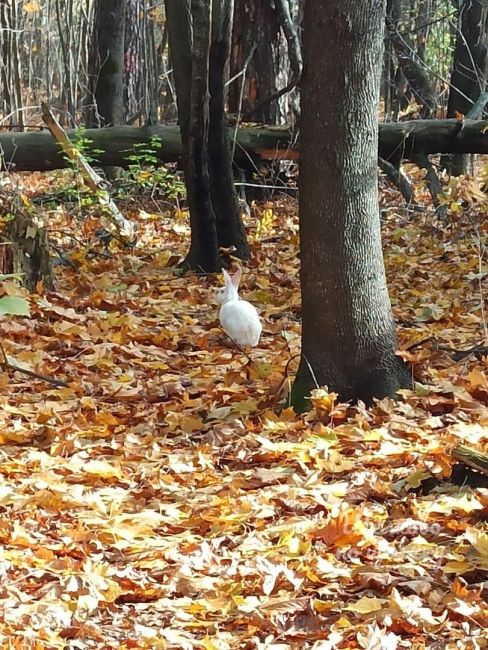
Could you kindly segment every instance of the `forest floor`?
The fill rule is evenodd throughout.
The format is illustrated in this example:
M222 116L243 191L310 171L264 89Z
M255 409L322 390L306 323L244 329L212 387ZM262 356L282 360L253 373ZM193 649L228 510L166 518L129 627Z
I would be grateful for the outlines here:
M480 451L488 450L488 358L471 354L459 359L453 352L488 343L486 323L488 202L472 182L451 186L449 224L436 222L429 208L417 213L404 210L397 193L383 185L381 195L385 257L401 348L413 364L417 385L396 403L386 398L370 408L340 404L324 390L316 392L309 412L299 416L286 406L286 393L296 367L300 330L297 205L287 197L256 206L248 222L253 254L243 273L242 295L258 306L264 321L263 340L248 358L229 344L219 327L215 293L220 276L175 275L173 268L188 248L187 215L128 206L125 214L138 222L139 238L136 247L124 250L115 239L106 248L93 242L100 222L96 215L81 221L64 209L46 211L53 240L71 264L56 266L57 292L29 296L5 281L2 290L28 298L31 317L1 317L2 344L11 362L67 382L64 388L13 371L0 372L0 646L23 649L93 648L315 650L365 648L372 650L488 648L488 477L460 473L450 452L459 443ZM53 178L34 173L9 179L26 203L49 190Z

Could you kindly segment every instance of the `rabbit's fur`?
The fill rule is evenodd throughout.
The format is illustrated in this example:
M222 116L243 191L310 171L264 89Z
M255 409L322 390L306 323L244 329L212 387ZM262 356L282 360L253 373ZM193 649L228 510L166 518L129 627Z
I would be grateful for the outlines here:
M223 269L223 273L225 285L217 291L217 302L221 305L220 309L219 318L222 328L231 339L240 346L247 347L256 347L259 341L262 329L262 324L255 308L252 304L239 298L238 291L239 284L241 277L242 271L240 268L232 277Z

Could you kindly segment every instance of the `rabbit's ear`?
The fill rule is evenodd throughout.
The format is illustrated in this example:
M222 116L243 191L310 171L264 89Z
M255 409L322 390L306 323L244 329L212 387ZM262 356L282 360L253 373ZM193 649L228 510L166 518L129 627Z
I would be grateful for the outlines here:
M243 268L239 267L231 279L232 283L237 291L241 278L242 273L242 269Z
M223 276L224 280L225 286L228 286L232 284L232 279L225 269L222 269Z

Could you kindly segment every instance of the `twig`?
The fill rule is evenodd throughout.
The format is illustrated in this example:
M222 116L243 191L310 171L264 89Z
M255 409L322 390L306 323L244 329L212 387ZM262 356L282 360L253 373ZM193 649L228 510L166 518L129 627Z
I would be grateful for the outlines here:
M378 160L380 169L385 173L389 180L395 184L405 200L407 204L416 204L412 186L405 174L400 167L395 166L391 162L379 157Z
M433 336L429 336L404 348L405 351L410 351L425 344L425 343L432 342L432 346L435 351L446 352L452 355L455 362L459 361L473 354L478 358L484 355L488 355L488 346L482 345L477 345L465 350L461 350L447 346L439 345L435 337Z
M425 344L426 343L432 341L435 343L435 339L432 335L428 337L424 338L419 341L415 342L404 348L402 348L406 351L410 351Z
M478 358L481 358L481 356L488 355L488 346L480 345L474 346L466 350L459 350L457 349L439 345L434 341L434 349L437 351L441 351L446 352L452 354L453 360L457 362L473 354Z
M483 284L483 259L486 251L485 246L477 226L473 227L475 235L476 249L478 256L478 286L480 298L481 321L484 333L484 343L488 346L488 327Z
M307 365L309 371L317 389L319 389L319 385L312 367L306 356L302 353L302 356Z
M431 195L433 204L436 212L441 219L445 219L447 212L447 205L441 205L439 198L439 196L442 192L442 186L434 166L426 153L420 152L412 156L412 161L420 168L426 168L426 173L425 180L428 188Z
M468 119L480 119L483 113L485 107L488 102L488 92L482 92L475 103L466 115L465 118Z
M242 354L247 358L249 363L252 363L253 361L249 354L245 351L243 347L239 344L229 335L222 329L223 330L225 334L231 341Z
M247 71L247 69L252 59L257 48L257 44L253 43L251 47L248 55L245 61L242 69L239 74L242 74L242 78L239 96L238 113L236 118L236 122L232 142L232 159L234 159L237 140L237 135L239 124L241 119L241 115L244 92L245 78Z
M0 365L1 365L5 368L27 375L34 378L40 379L47 382L59 387L69 387L69 384L61 380L51 377L39 374L33 371L19 367L9 362L2 344L0 341L0 349L3 359Z
M297 354L290 356L288 359L284 369L284 374L283 378L271 397L273 399L279 395L284 384L288 381L290 386L289 377L288 373L290 364L296 358L301 356L299 352ZM290 349L287 342L288 351ZM291 394L291 389L289 389L289 394Z

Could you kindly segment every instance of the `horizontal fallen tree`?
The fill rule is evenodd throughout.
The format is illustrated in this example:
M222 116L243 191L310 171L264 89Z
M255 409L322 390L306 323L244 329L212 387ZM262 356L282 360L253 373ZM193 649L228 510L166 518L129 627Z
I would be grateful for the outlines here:
M443 120L418 120L399 123L379 123L379 158L396 166L403 160L424 161L429 154L471 153L488 154L488 121L447 119ZM162 146L154 151L155 157L162 163L177 162L182 154L178 125L158 125L150 127L135 127L123 126L83 130L83 152L102 166L114 166L127 167L135 162L131 159L140 144L150 147L154 137L160 138ZM59 147L48 131L32 131L20 133L0 133L1 169L9 171L48 171L70 166ZM292 160L298 158L297 132L287 127L243 127L235 131L235 163L244 170L251 169L264 160ZM76 131L68 131L69 138L76 139ZM233 139L235 130L230 128Z

